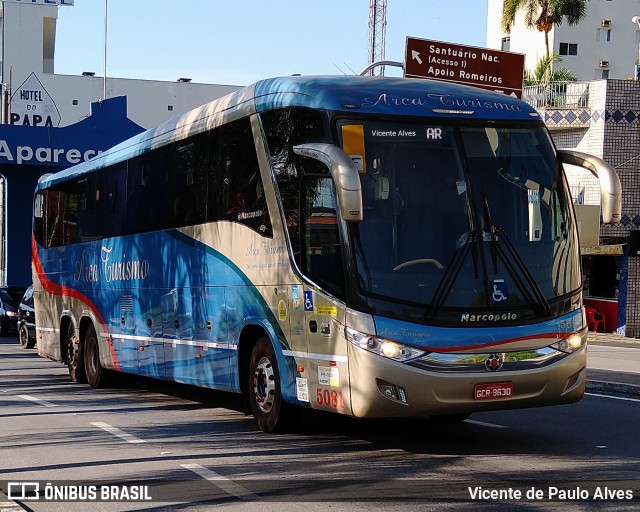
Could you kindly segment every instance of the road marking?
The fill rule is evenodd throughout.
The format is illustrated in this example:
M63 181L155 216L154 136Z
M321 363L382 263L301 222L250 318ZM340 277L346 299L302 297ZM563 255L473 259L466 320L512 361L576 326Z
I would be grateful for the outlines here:
M607 398L610 399L635 402L640 402L640 399L631 398L614 396L600 394L592 393L585 393L585 395L597 397Z
M17 395L18 397L38 404L47 407L57 407L58 405L51 402L45 400L39 399L30 395Z
M24 512L25 509L15 502L4 502L0 501L0 510L3 512Z
M100 422L92 422L91 424L101 429L130 443L134 444L141 443L145 443L146 441L136 437L121 430L106 423Z
M181 464L182 467L194 473L213 484L222 490L243 500L256 500L260 499L258 495L255 494L241 485L207 468L195 463L188 464Z
M468 419L464 422L492 428L495 428L504 429L508 428L507 426L503 426L503 425L489 423L480 421Z

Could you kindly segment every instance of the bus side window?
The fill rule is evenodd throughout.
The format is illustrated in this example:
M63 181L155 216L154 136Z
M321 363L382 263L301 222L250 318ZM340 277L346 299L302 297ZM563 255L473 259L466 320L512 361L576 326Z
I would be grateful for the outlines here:
M162 227L162 216L165 209L165 193L166 187L161 163L165 154L164 147L154 153L143 154L128 161L127 186L126 226L128 234L152 231Z
M218 220L227 220L244 224L263 236L272 237L272 228L268 210L264 196L264 190L259 168L255 144L249 120L243 119L213 131L213 136L215 143L215 155L214 184L209 186L218 201ZM210 205L213 198L209 198Z
M307 170L295 156L293 149L294 145L311 142L331 142L330 130L325 125L326 120L323 113L316 110L304 108L284 108L267 111L261 117L270 156L270 161L276 180L294 261L298 267L302 268L300 244L300 178L306 170L316 172L312 169Z
M34 200L34 223L33 227L35 240L40 246L46 247L45 240L46 239L45 235L46 215L45 216L46 191L42 191L37 193Z
M44 247L55 247L67 245L77 242L78 196L74 191L73 182L65 184L65 190L48 190L41 192L36 195L34 206L34 235L37 243Z
M170 191L171 213L172 218L165 227L174 226L178 227L198 224L204 222L207 217L207 201L208 187L207 178L209 155L209 147L208 143L209 133L205 132L189 139L185 142L176 143L171 146L170 152L173 163L168 165L169 171L168 187Z
M304 256L302 263L302 270L307 276L333 293L342 296L344 279L338 222L337 203L334 184L331 178L312 176L303 178L302 193L302 240Z

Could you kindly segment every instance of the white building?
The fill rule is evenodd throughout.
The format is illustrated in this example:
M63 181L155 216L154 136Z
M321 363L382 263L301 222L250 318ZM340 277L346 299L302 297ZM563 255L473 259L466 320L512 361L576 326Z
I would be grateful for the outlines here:
M625 79L634 77L634 67L639 57L640 30L637 24L631 21L633 17L640 14L640 3L636 0L588 0L587 5L587 15L578 25L570 26L565 21L562 25L554 27L549 34L549 43L550 51L559 55L562 60L556 67L569 68L577 75L579 80L589 80L607 78ZM488 0L488 9L486 47L526 54L525 67L532 70L546 53L544 33L526 27L524 23L524 13L520 12L510 34L504 33L500 28L503 0Z
M0 3L0 81L11 96L11 116L4 118L10 124L22 125L63 127L76 123L88 115L91 103L104 99L104 81L102 76L75 76L55 74L55 44L58 9L73 9L73 0L46 0L36 0L32 2L10 0ZM148 128L239 88L232 85L197 84L183 81L167 82L111 78L106 79L106 98L126 96L128 100L128 117L142 127Z
M31 280L30 257L31 224L33 192L38 179L44 174L58 171L87 159L135 134L235 90L238 86L197 84L186 81L167 82L110 78L95 76L72 76L55 74L56 23L59 9L73 9L74 0L1 0L0 8L0 81L2 88L0 119L0 284L29 284Z

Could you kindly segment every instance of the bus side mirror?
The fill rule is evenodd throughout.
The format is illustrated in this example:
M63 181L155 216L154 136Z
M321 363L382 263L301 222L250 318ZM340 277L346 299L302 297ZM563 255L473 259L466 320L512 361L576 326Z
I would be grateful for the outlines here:
M345 221L354 222L359 222L363 220L362 192L360 178L356 166L350 157L342 150L334 145L323 143L309 143L296 146L292 149L298 155L308 157L320 161L329 168L335 186L338 205L342 217Z
M621 184L618 176L614 169L601 159L592 155L572 150L563 149L557 151L558 158L564 164L575 165L586 169L599 179L600 183L601 197L601 208L602 220L604 224L615 223L621 221L621 214L622 192Z

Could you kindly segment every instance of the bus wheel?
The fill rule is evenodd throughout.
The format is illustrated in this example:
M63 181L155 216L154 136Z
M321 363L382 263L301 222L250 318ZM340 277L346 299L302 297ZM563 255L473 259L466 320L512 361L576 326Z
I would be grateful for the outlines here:
M87 383L83 359L83 347L77 337L75 328L72 323L70 323L67 331L66 340L66 360L71 380L77 383Z
M84 367L88 383L93 388L98 388L105 385L105 372L102 368L100 361L99 346L95 328L92 323L86 332L84 344Z
M249 376L249 398L252 412L259 427L263 432L273 432L282 431L292 424L293 416L292 407L282 401L279 374L275 354L268 339L264 337L259 339L254 347L250 361Z
M19 328L19 336L20 344L23 349L31 349L35 347L36 340L31 338L29 335L28 328L23 323Z

